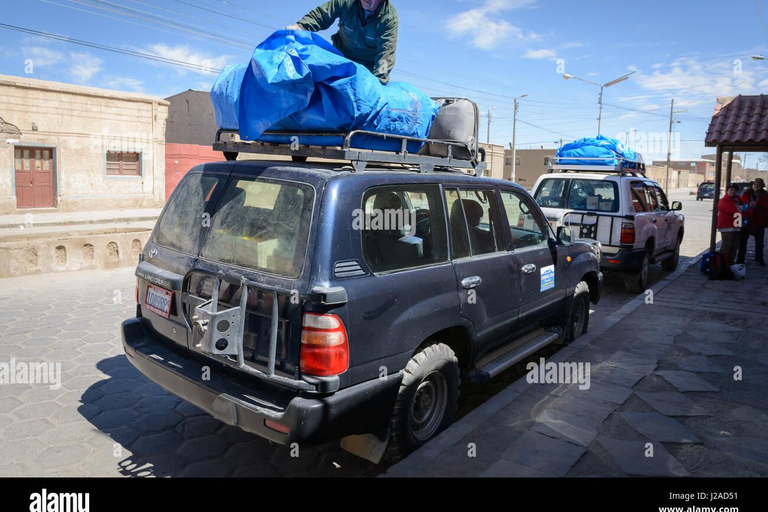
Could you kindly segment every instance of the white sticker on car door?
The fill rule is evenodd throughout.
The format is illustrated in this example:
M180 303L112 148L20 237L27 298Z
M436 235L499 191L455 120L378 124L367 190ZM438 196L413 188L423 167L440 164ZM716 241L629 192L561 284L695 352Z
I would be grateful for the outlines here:
M550 265L545 267L541 268L541 276L540 293L555 287L555 265Z

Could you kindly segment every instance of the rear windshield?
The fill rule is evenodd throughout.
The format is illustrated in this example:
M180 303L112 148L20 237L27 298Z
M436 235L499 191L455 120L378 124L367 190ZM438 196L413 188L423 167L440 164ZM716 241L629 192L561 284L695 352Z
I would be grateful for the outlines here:
M303 267L308 240L314 194L313 188L305 184L280 181L272 181L233 177L222 193L211 219L210 231L201 250L201 256L207 259L265 271L289 277L297 277Z
M191 254L197 254L202 224L208 203L216 198L214 196L220 177L213 175L204 175L197 173L187 174L177 187L155 229L154 242L160 245L183 252Z
M714 188L714 183L704 183L700 185L700 189L703 190L707 191L715 189Z
M618 187L616 182L605 180L574 178L570 179L552 178L543 181L536 192L535 198L539 206L553 208L565 208L579 210L611 212L619 212Z

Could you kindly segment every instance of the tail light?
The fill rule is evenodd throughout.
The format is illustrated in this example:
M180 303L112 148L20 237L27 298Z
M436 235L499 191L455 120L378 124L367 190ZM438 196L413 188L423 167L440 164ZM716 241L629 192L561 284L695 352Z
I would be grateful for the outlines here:
M136 290L135 295L136 299L136 303L139 304L139 278L137 278L136 283Z
M349 363L349 347L346 329L342 321L337 315L304 313L301 339L300 366L302 373L317 376L331 376L340 374L347 370Z
M635 228L634 224L630 223L622 223L621 236L620 240L621 244L635 244Z

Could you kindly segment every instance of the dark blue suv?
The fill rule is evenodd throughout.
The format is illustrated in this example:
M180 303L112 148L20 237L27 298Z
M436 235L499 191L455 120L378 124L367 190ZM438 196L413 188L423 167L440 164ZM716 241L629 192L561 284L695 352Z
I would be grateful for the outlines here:
M599 247L573 242L568 227L554 234L538 206L523 188L506 181L472 176L458 171L415 172L395 167L369 165L362 173L342 164L316 164L253 160L204 164L193 168L181 181L160 216L137 269L137 315L122 324L123 345L129 360L151 380L223 421L281 444L310 444L341 438L344 448L377 461L383 454L393 461L428 441L453 422L461 379L484 382L550 343L566 343L587 331L590 301L597 304L602 289Z

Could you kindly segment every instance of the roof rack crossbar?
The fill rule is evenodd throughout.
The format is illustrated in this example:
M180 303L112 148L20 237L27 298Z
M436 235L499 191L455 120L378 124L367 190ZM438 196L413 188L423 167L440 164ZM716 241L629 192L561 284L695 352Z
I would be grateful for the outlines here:
M486 167L485 152L477 148L476 152L467 143L448 140L428 139L358 130L347 132L289 132L267 131L264 135L295 137L337 137L343 139L341 146L327 146L287 144L278 142L250 141L241 141L237 130L218 129L213 146L214 150L232 153L255 153L279 156L297 156L350 161L356 173L362 171L368 162L410 164L418 166L420 172L431 172L437 168L448 168L470 169L480 176ZM401 144L399 151L386 151L355 148L352 145L353 137L366 136L399 140ZM448 149L445 157L412 153L408 151L408 142L442 145ZM472 157L468 160L456 158L453 151L454 147L467 150Z

